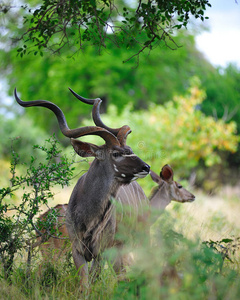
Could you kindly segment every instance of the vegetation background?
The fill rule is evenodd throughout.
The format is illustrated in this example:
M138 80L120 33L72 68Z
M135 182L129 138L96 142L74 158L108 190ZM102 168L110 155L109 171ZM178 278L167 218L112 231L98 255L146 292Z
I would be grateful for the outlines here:
M168 163L173 167L176 179L193 190L197 197L196 202L188 205L172 205L158 224L169 226L188 240L183 247L174 245L178 258L171 258L180 262L180 269L185 271L184 283L182 288L170 285L163 291L155 291L157 295L180 299L193 296L197 299L209 299L210 295L218 299L217 293L214 289L218 290L220 299L230 299L228 294L219 289L221 285L226 288L232 283L232 299L237 299L238 288L236 284L239 273L239 261L236 257L237 252L232 251L235 242L239 236L240 160L240 86L240 70L236 65L230 64L225 68L212 66L197 49L195 40L200 28L192 23L187 30L183 28L173 30L173 40L163 41L153 47L145 49L140 56L134 56L141 48L139 43L131 43L126 47L118 47L110 40L105 40L106 48L101 47L101 51L90 43L86 42L79 53L78 44L62 48L60 54L43 47L27 55L24 41L15 39L23 34L28 23L23 24L22 17L26 15L26 8L22 9L19 3L13 6L7 2L0 5L1 35L0 59L1 63L0 79L12 101L6 102L4 98L0 98L0 135L1 187L8 185L9 171L12 149L18 153L22 163L26 164L18 167L17 172L24 172L31 163L31 157L36 155L33 145L42 145L54 132L61 143L61 152L71 158L73 154L68 140L61 135L56 121L52 113L40 108L21 109L13 100L13 91L16 86L22 101L44 99L56 103L64 112L70 128L92 124L90 108L79 103L68 90L68 86L87 99L101 97L103 121L114 128L128 123L133 132L128 139L128 143L139 156L151 165L153 171L158 173L163 165ZM151 286L156 287L152 280L160 270L154 267L154 263L158 265L166 253L156 251L158 243L151 249L146 248L137 256L155 254L151 258L153 264L134 269L134 275L130 275L128 288L123 284L118 286L111 275L112 291L108 293L118 299L123 291L129 295L129 299L134 299L139 294L144 298L151 290L142 291L141 286ZM200 256L196 258L194 254L199 245L195 239L196 235L201 242L213 240L217 254L221 253L218 247L224 245L234 257L229 258L223 278L214 277L215 272L219 274L217 256ZM67 202L70 194L69 187L62 190L54 188L55 198L49 202L49 206ZM148 196L154 184L149 178L139 181ZM88 169L88 161L81 161L77 165L76 175ZM18 292L21 269L16 267L15 278L15 287ZM130 12L134 10L129 2L118 1L119 8L124 6ZM19 202L21 195L17 194L6 200L15 204ZM110 276L104 274L100 284L108 286ZM202 282L205 282L197 297L193 289ZM185 267L194 261L198 261L195 271ZM38 5L40 1L32 0L26 2L33 7ZM96 296L103 297L100 287L96 286ZM101 144L101 140L87 137L86 140ZM40 287L32 297L39 298L42 291ZM190 253L188 258L182 254L185 246ZM73 296L77 283L76 278L71 287ZM37 154L39 161L45 158L40 150ZM206 268L206 273L198 266L204 261ZM217 243L228 237L233 241ZM136 277L141 278L142 282L136 282ZM67 279L63 286L70 284ZM157 237L158 230L154 230ZM212 278L214 284L210 284Z

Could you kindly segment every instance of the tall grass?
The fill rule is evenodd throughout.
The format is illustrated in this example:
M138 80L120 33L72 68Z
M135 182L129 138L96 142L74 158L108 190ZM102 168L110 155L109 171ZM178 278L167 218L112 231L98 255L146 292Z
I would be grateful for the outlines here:
M93 283L88 291L81 293L79 287L79 281L75 268L71 259L64 257L57 262L49 261L44 266L41 255L36 251L30 273L27 274L24 253L19 253L18 261L13 272L11 285L3 279L0 280L1 299L8 299L151 299L202 299L239 299L240 291L240 258L239 243L240 221L237 217L240 207L234 195L227 199L219 196L207 196L197 192L197 200L192 204L171 204L166 211L162 214L151 228L151 236L147 235L145 230L138 231L129 227L121 232L122 236L127 235L127 244L123 251L132 257L134 262L127 270L124 276L116 275L113 271L111 264L107 262L97 281ZM117 252L107 250L106 257Z
M47 259L42 257L39 249L35 248L31 254L31 264L26 260L30 257L26 250L31 248L24 240L24 233L19 236L21 248L14 248L14 263L8 280L4 279L4 260L0 261L0 299L181 299L239 299L240 291L240 220L239 216L240 208L239 196L240 192L239 188L235 190L224 189L217 195L208 196L195 190L196 202L183 204L171 203L150 228L150 235L143 226L131 226L132 219L127 216L121 224L119 235L125 242L125 246L122 250L123 254L131 258L132 264L126 267L126 273L117 275L114 272L111 263L117 253L116 249L107 250L104 254L106 262L104 268L96 281L92 282L89 289L81 293L79 283L79 279L72 260L70 251L55 262L52 258L54 253L49 253ZM36 221L35 215L40 212L43 204L53 206L60 203L67 203L73 187L65 187L61 189L54 185L51 195L51 203L42 201L32 217L32 222ZM16 198L21 198L16 191L14 199L12 194L2 202L7 208L13 201L16 208L19 204ZM11 214L2 205L2 216L5 221L5 215L10 218ZM7 238L3 241L11 248L11 241ZM13 242L17 231L12 231L11 237ZM33 228L29 228L29 234L34 238ZM30 202L29 197L25 197L26 203ZM34 172L39 169L32 165ZM28 222L22 227L23 233ZM62 176L58 176L57 179L62 180ZM28 191L28 185L23 191ZM89 163L85 162L84 169ZM54 160L53 166L57 167ZM2 226L1 232L5 233ZM33 178L39 179L39 175ZM20 211L26 213L26 209ZM19 222L13 225L18 226ZM42 180L38 183L42 185ZM17 220L21 220L20 216Z

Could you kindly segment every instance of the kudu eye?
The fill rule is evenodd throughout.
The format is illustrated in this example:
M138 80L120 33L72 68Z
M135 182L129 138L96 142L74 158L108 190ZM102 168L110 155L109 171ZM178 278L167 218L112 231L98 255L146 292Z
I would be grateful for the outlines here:
M122 154L121 153L117 151L113 151L113 153L112 154L114 158L117 158L122 156Z
M178 184L177 186L180 190L182 187L182 185Z

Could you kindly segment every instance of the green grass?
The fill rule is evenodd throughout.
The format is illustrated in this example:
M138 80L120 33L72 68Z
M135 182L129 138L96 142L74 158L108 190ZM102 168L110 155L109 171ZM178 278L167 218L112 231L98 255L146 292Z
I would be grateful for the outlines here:
M120 279L116 276L111 267L106 264L104 269L100 275L99 280L92 284L89 291L81 293L79 287L79 280L73 262L64 258L53 265L42 266L39 275L39 267L42 263L41 255L36 253L33 259L31 269L27 276L26 260L24 252L18 255L11 279L11 284L2 278L0 281L1 299L132 299L168 299L173 300L200 299L239 299L240 291L240 254L238 241L223 242L222 240L228 238L234 239L240 237L240 220L239 216L240 204L236 199L236 194L228 195L224 191L217 196L208 196L196 191L196 202L185 204L171 203L165 212L151 228L151 239L143 232L130 232L136 240L133 246L130 242L124 250L134 258L134 264L128 269L125 277ZM214 248L210 248L202 242L212 240ZM175 267L179 277L174 277L171 271ZM223 255L227 251L228 256L223 260ZM65 197L71 191L67 189ZM122 234L129 233L129 228ZM170 276L162 276L168 272Z

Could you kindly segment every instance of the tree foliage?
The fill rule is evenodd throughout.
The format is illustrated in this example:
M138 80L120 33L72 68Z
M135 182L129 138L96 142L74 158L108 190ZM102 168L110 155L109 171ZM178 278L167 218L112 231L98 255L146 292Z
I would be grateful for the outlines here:
M137 44L139 48L135 53L129 57L137 56L146 49L151 50L161 42L168 44L168 41L173 39L174 32L177 30L187 26L191 17L203 20L208 17L205 17L204 13L207 7L210 6L209 0L193 0L189 1L183 0L156 0L144 1L140 0L129 3L125 1L99 0L69 1L44 0L39 2L37 7L31 8L28 2L24 7L24 32L20 38L23 45L17 49L20 55L31 53L43 55L43 50L47 48L55 52L60 52L66 45L72 49L73 53L83 49L85 45L89 43L94 46L100 52L104 49L108 49L109 41L118 47L132 48ZM2 12L9 12L7 6L2 6Z
M207 87L207 93L208 97L207 101L204 101L202 105L202 110L207 114L211 114L217 119L222 118L226 121L233 120L237 121L239 133L240 131L240 88L238 83L240 80L240 71L238 67L230 63L225 69L219 68L218 67L217 72L210 72L204 82Z
M67 59L68 51L61 58L54 56L35 57L25 56L19 60L14 49L6 53L2 52L2 60L9 86L9 94L13 97L13 90L16 86L23 101L42 99L51 101L59 105L65 114L70 127L77 127L83 117L90 113L91 108L80 103L68 92L68 86L86 98L95 98L99 97L103 100L102 107L104 112L109 104L115 104L120 112L129 102L133 103L134 109L148 108L151 103L164 103L172 98L175 94L184 93L189 84L189 78L197 73L201 79L206 77L206 73L215 72L212 67L195 48L194 37L184 32L180 32L175 38L177 43L186 45L176 51L171 51L166 47L153 50L150 56L145 52L142 56L141 64L136 68L133 60L124 65L120 62L126 54L125 49L111 48L111 55L105 52L100 57L92 47L86 47L85 52L74 59ZM23 110L27 115L33 117L36 123L52 134L57 131L57 123L51 113L43 109L30 108ZM135 49L130 49L128 53L133 54ZM12 70L9 74L8 69Z
M0 136L1 140L0 151L0 159L5 159L9 160L11 157L11 143L14 143L14 146L18 149L18 153L21 158L21 162L25 163L30 159L28 158L35 155L37 150L34 150L32 146L37 144L41 144L41 143L50 136L42 129L38 126L34 126L33 120L18 116L17 118L11 119L6 118L3 116L1 116L0 123ZM42 158L42 152L38 152L38 158Z
M8 90L13 99L13 90L16 86L22 100L46 99L53 102L60 106L65 114L70 127L79 127L83 118L90 115L91 108L78 102L68 91L68 86L86 98L94 98L99 97L103 99L102 108L103 113L111 103L116 105L119 113L131 102L134 110L147 109L152 103L163 104L170 100L177 94L184 94L189 85L189 78L196 75L200 78L203 88L206 92L206 97L199 107L206 115L213 116L217 120L222 118L227 122L234 120L238 125L238 133L240 129L239 88L239 69L232 64L224 69L215 68L205 60L203 56L196 48L195 39L191 31L185 31L181 30L174 34L174 42L168 39L168 46L175 49L176 45L184 45L175 51L171 51L164 43L151 51L151 55L146 51L141 54L141 62L136 69L138 62L136 57L123 65L122 61L127 57L132 57L137 52L141 50L141 44L135 43L134 47L124 48L116 47L108 38L105 42L107 49L99 55L98 50L88 43L82 48L82 52L72 57L78 47L63 47L61 56L52 56L47 49L44 56L25 55L21 58L15 54L19 46L10 43L11 38L22 34L25 27L17 29L15 22L20 19L13 14L5 23L7 30L2 32L1 38L7 46L0 51L1 65L1 76L5 79L8 85ZM19 117L19 114L26 114L25 118L34 118L33 126L41 126L48 134L59 133L57 122L51 112L41 108L22 109L18 106L10 104L7 110L14 111L15 116ZM3 141L2 149L6 154L6 137L21 135L20 129L24 127L20 121L20 125L13 128L14 122L5 122L4 130L0 130L1 137ZM237 155L229 157L233 165L239 165L240 161L239 150ZM6 109L5 98L0 98L0 105ZM120 2L116 4L122 7L128 5ZM32 5L36 4L36 0L27 1ZM60 133L57 137L66 142ZM141 36L147 35L142 31Z

